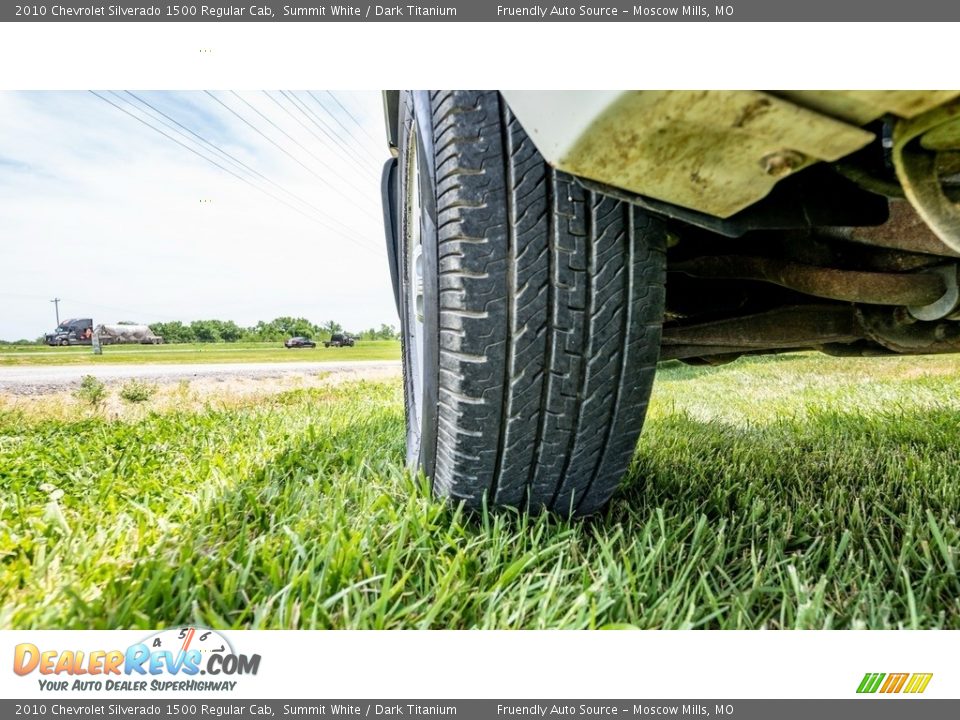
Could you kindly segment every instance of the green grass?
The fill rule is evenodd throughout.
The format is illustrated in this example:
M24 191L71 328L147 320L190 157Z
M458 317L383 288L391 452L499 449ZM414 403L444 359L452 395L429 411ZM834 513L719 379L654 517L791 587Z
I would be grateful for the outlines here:
M324 362L362 360L400 360L400 346L398 341L376 340L372 341L358 341L354 347L338 348L324 348L318 340L318 348L287 349L280 343L221 343L173 344L156 346L130 345L105 347L101 356L94 356L90 347L79 346L63 347L0 345L0 366L47 365L75 365L173 363L206 363L312 361Z
M623 490L606 513L586 522L498 513L470 517L429 497L423 483L403 472L402 402L399 382L292 391L231 406L203 405L161 412L138 406L119 418L79 405L68 418L35 407L0 414L0 627L154 628L192 622L218 628L580 628L632 626L646 628L960 628L960 530L960 360L948 358L846 360L801 356L743 361L719 368L662 367L637 459Z

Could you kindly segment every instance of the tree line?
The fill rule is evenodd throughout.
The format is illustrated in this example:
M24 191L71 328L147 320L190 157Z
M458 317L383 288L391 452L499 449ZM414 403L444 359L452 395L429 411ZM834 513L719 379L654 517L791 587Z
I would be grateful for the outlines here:
M150 328L154 333L163 337L166 343L279 342L291 337L300 336L312 339L324 339L332 334L345 331L341 324L332 320L322 324L313 324L307 318L282 317L269 321L260 321L253 326L243 327L232 321L214 320L198 320L187 323L177 321L150 323ZM348 334L362 340L390 340L399 338L397 329L392 325L382 324L378 327Z

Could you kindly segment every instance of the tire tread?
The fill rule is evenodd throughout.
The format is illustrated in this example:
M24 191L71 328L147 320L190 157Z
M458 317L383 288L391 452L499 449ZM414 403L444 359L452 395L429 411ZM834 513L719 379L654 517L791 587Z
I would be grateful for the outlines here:
M580 514L595 512L607 502L630 463L643 421L658 353L663 304L664 260L662 223L626 204L583 189L572 177L549 167L496 92L455 91L432 94L437 181L437 227L439 248L440 356L437 458L434 491L476 507L488 503Z

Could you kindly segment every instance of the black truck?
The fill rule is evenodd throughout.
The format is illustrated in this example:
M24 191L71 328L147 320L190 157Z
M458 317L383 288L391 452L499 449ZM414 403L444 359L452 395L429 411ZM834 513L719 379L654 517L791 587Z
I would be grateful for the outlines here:
M346 333L333 333L328 341L324 341L324 347L353 347L355 344L355 339L350 335Z
M48 346L86 345L91 345L93 333L93 322L91 318L76 318L64 321L51 333L45 334L45 341Z

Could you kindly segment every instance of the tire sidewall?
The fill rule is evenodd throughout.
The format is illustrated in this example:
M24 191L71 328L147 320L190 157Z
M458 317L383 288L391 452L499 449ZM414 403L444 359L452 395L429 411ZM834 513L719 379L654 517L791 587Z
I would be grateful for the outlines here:
M398 254L400 285L401 334L404 369L404 388L407 436L407 463L413 470L422 470L427 477L433 478L436 461L439 384L439 287L436 200L436 175L431 104L428 91L402 92L399 107L399 192ZM415 381L412 361L413 343L409 326L409 288L413 272L408 266L409 254L407 244L409 229L414 222L419 223L423 247L424 316L423 333L422 384ZM409 217L409 147L416 142L416 155L419 167L421 212L419 218ZM416 393L422 396L420 418L416 417Z

